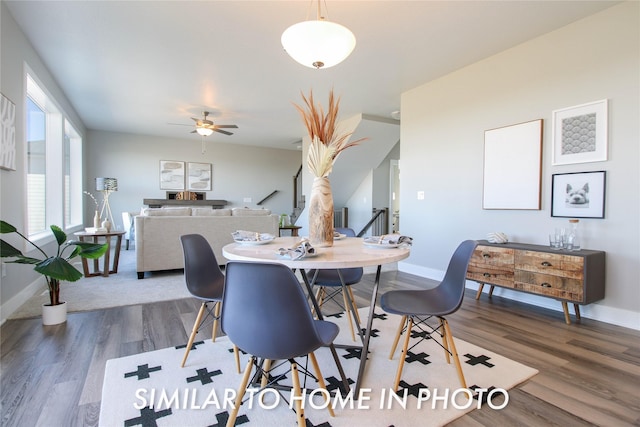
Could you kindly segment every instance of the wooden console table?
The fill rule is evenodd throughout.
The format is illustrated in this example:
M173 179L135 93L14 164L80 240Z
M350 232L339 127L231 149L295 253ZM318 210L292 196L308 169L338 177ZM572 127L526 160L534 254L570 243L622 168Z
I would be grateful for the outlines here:
M226 200L187 200L165 199L143 199L143 204L147 205L152 208L156 208L164 206L186 206L201 207L210 206L215 209L223 207L228 204Z
M571 324L567 303L573 303L576 319L580 318L579 305L592 303L604 298L605 280L605 252L590 250L569 251L565 250L554 250L545 246L515 243L493 244L486 241L480 241L470 261L466 278L479 283L476 299L480 298L484 284L490 284L489 297L491 297L494 286L498 286L556 299L561 301L566 323Z

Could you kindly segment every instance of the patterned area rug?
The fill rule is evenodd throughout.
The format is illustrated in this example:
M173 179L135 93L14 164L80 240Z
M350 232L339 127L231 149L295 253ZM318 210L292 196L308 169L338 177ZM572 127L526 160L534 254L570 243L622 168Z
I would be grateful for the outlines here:
M316 381L301 376L302 387L308 390L304 401L307 426L441 426L483 404L497 411L508 405L508 390L536 374L536 370L461 340L455 339L469 390L473 390L473 398L460 388L455 366L446 364L443 350L432 341L425 341L409 351L398 394L391 391L396 372L399 348L391 361L388 356L400 317L378 312L374 318L369 357L363 380L360 399L352 395L343 396L337 392L340 376L328 348L319 349L316 353L330 396L330 403L335 409L335 417L330 417L322 395L314 392ZM236 391L241 381L241 374L237 373L231 344L225 336L216 340L196 343L183 369L179 367L184 351L184 345L107 361L103 388L100 421L100 426L225 426ZM284 390L281 395L270 389L262 395L247 393L235 425L266 427L270 426L295 425L296 417L289 405L290 392ZM361 350L338 348L337 352L349 382L355 384ZM344 315L326 317L340 326L341 332L335 343L353 344ZM241 367L246 365L249 356L241 354ZM290 385L290 375L277 384ZM304 357L298 361L304 367L308 363ZM368 310L360 309L361 316L366 316Z

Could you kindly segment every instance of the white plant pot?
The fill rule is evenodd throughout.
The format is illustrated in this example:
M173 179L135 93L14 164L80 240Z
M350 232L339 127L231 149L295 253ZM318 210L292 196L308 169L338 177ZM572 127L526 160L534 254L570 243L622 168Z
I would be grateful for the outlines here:
M55 325L60 324L66 322L67 318L67 302L61 302L61 304L56 305L52 306L47 304L42 304L42 321L43 325Z

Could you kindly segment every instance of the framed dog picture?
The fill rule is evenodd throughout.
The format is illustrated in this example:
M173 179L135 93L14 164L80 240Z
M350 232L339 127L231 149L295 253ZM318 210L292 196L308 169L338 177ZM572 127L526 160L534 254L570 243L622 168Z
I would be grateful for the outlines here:
M595 171L593 172L585 172L558 174L552 174L552 192L551 217L589 218L604 218L605 205L606 171Z

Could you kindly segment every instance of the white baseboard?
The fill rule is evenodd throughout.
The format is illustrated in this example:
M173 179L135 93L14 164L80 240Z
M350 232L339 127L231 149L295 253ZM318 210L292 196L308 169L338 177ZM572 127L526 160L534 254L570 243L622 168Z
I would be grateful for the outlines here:
M44 277L41 276L9 300L0 306L0 325L2 325L15 311L32 297L46 288L46 283Z
M581 317L612 324L636 330L640 330L640 312L636 312L603 305L599 303L580 306ZM522 292L515 291L495 286L493 295L516 301L541 307L557 311L562 311L562 306L559 301L551 298L542 297ZM434 280L442 280L445 272L415 265L404 262L398 262L398 270L400 271ZM467 281L466 288L477 290L478 284L472 281ZM488 293L490 286L486 285L483 290L483 293ZM573 313L573 308L570 304L570 313Z

